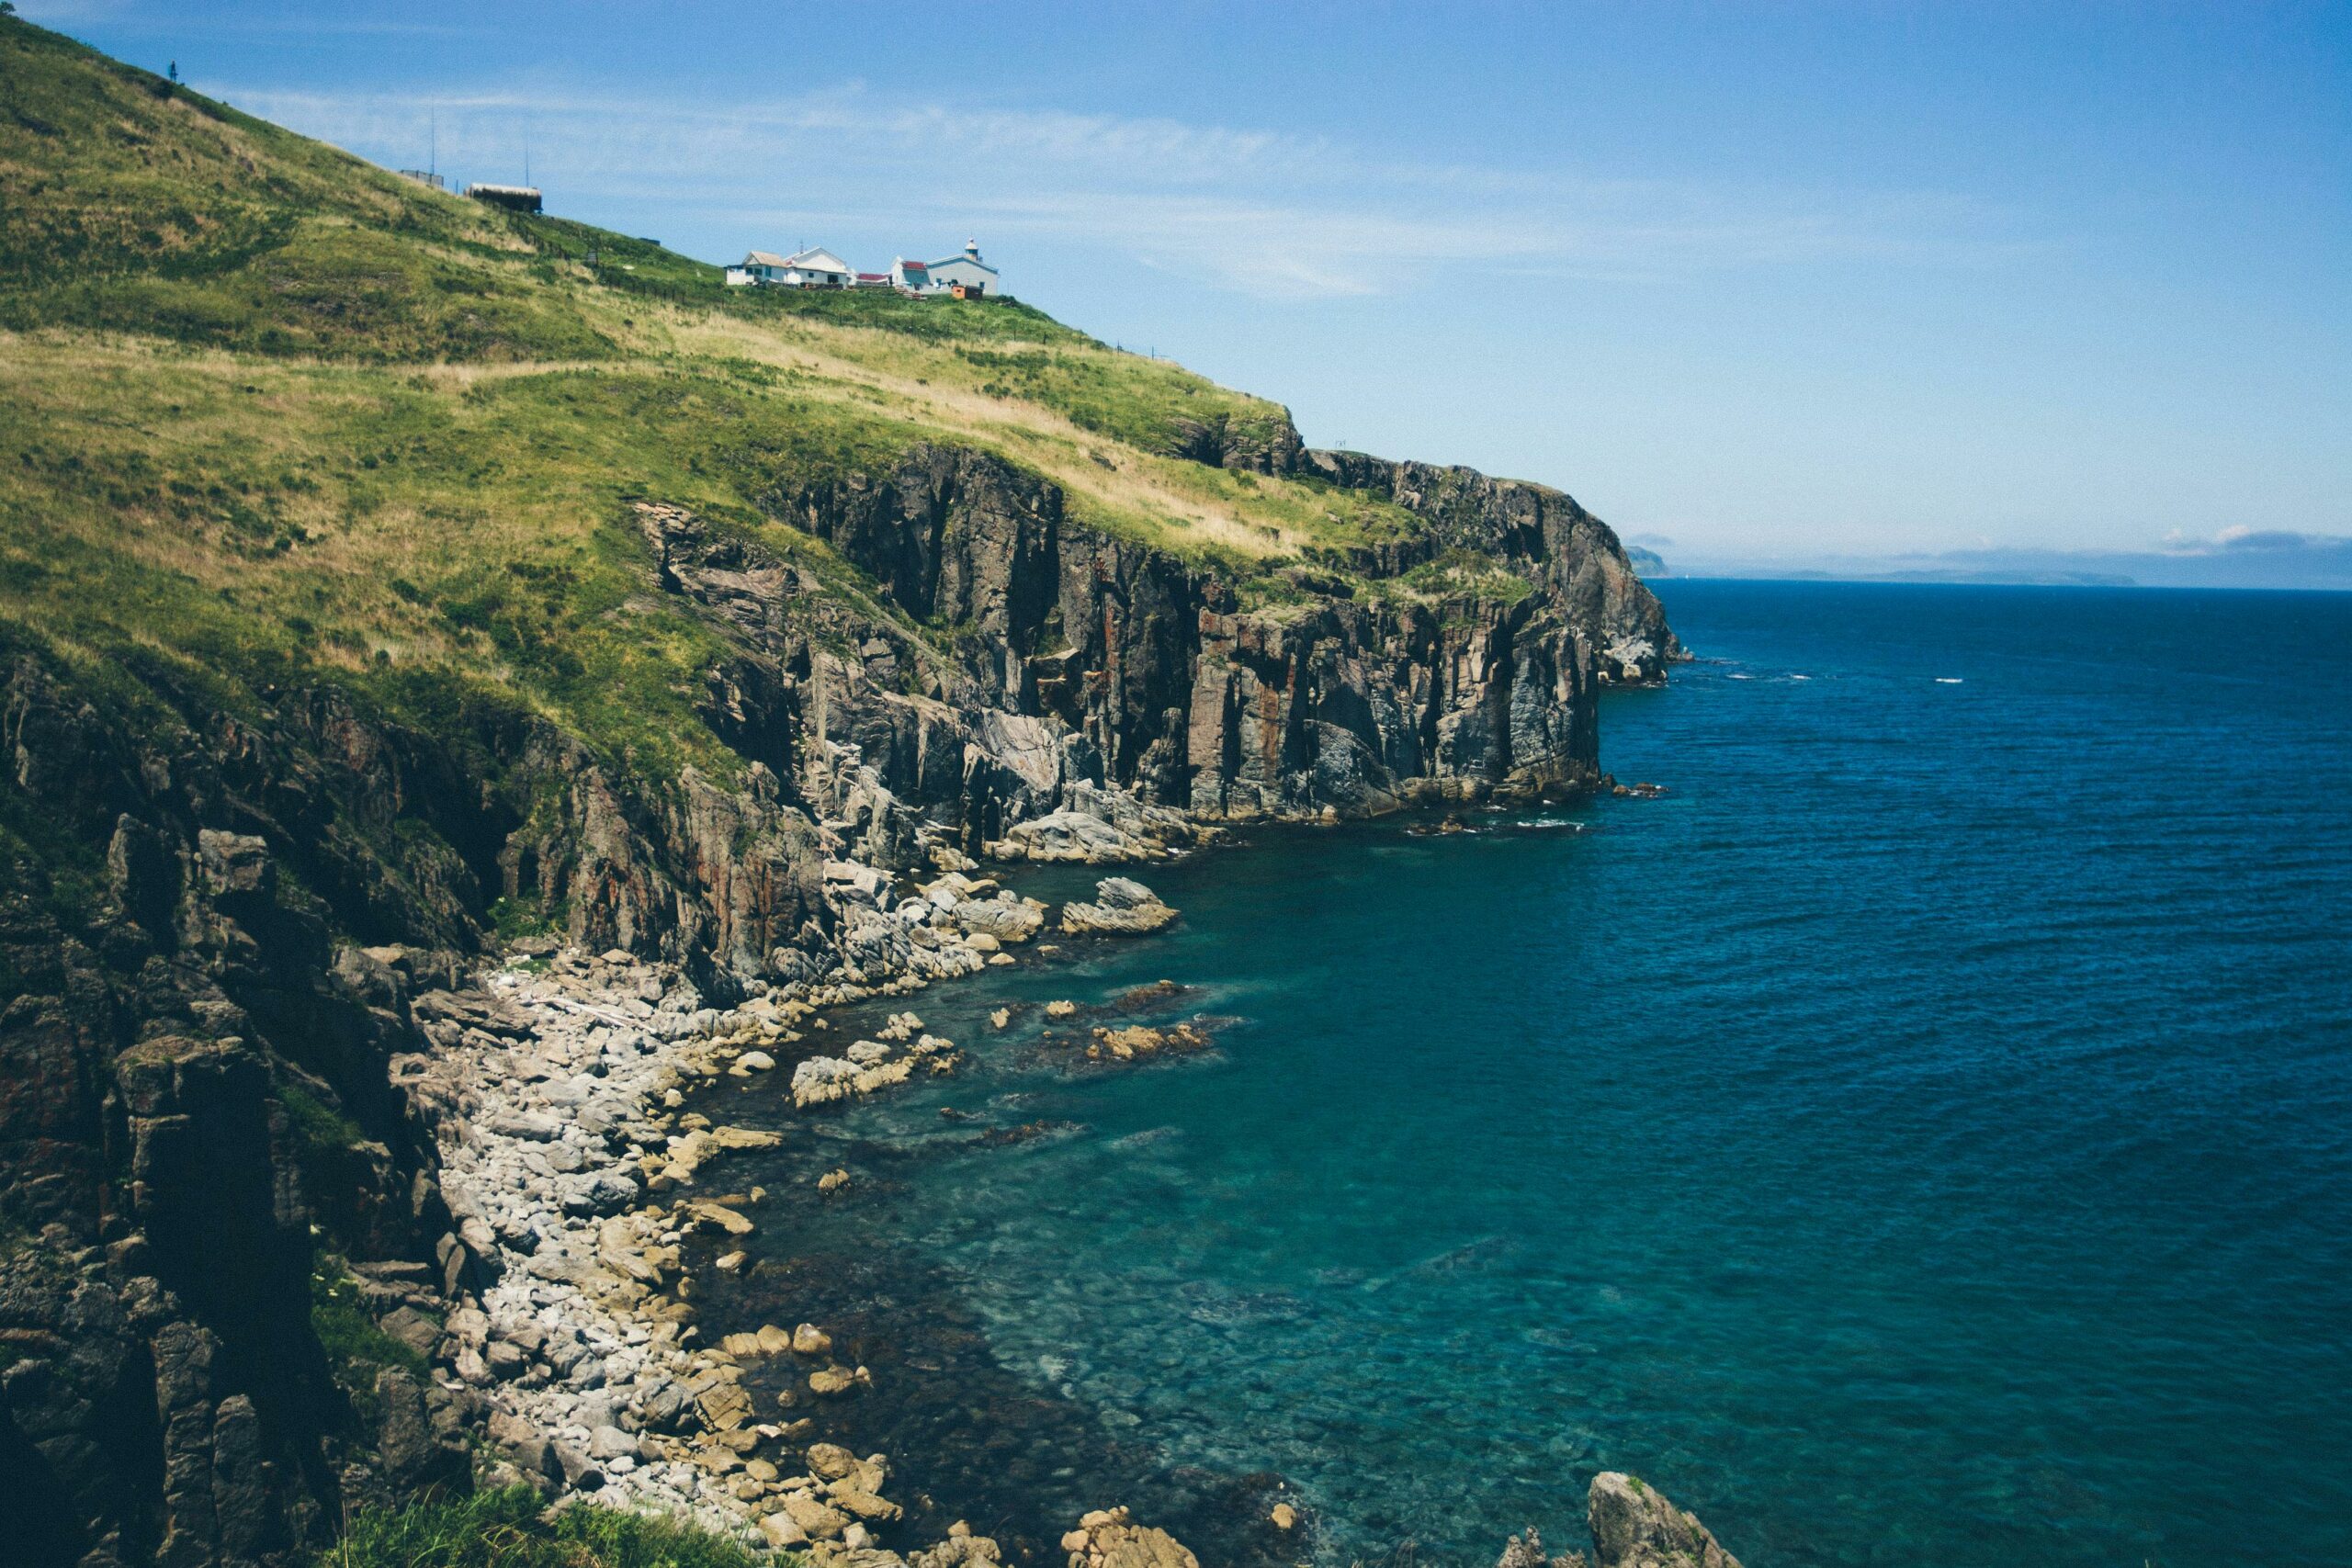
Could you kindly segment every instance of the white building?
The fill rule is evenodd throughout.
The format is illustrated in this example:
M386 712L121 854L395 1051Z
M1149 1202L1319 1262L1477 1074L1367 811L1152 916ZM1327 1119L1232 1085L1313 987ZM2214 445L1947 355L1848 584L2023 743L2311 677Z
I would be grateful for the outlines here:
M962 254L928 263L926 269L933 292L946 292L960 284L972 290L994 296L1001 291L999 272L982 260L976 240L969 240Z
M1001 292L1000 273L983 260L975 240L958 254L930 262L899 257L887 274L857 273L831 251L812 247L788 256L752 250L740 265L725 268L725 281L729 287L759 286L809 288L890 288L922 297L961 292L994 296Z
M827 250L813 247L788 256L752 250L739 265L727 270L727 282L731 286L754 285L807 288L846 288L853 275L847 264Z

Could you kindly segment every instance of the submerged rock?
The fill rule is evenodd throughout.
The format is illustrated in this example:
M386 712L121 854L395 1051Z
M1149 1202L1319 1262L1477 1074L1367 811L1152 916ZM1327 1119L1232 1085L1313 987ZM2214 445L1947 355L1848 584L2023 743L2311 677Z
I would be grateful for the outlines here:
M821 1396L831 1397L846 1393L862 1381L857 1371L837 1367L830 1367L810 1374L808 1381L810 1391Z
M1188 1055L1209 1049L1212 1043L1207 1033L1191 1023L1180 1023L1165 1029L1138 1025L1117 1028L1096 1028L1084 1054L1090 1061L1127 1062L1167 1055Z

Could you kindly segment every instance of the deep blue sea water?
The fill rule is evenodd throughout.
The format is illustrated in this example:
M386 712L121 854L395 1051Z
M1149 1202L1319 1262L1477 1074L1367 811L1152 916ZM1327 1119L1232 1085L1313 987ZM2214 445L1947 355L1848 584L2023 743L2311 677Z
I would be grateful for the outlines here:
M1699 1513L1752 1568L1804 1564L2344 1564L2352 1553L2352 595L1689 582L1661 585L1673 623L1700 658L1662 690L1611 694L1602 719L1605 764L1669 795L1471 818L1472 834L1408 838L1394 825L1280 833L1145 874L1186 913L1173 934L927 993L915 1005L975 1053L967 1075L859 1109L849 1124L876 1146L939 1139L941 1105L1084 1124L1075 1135L908 1162L910 1200L857 1216L948 1270L1004 1368L1183 1461L1287 1473L1317 1509L1317 1559L1341 1562L1417 1539L1425 1562L1484 1562L1522 1522L1578 1540L1582 1485L1598 1468L1632 1469ZM1206 1059L1117 1074L1056 1071L978 1016L1007 998L1097 999L1162 976L1205 988L1186 1006L1241 1017Z

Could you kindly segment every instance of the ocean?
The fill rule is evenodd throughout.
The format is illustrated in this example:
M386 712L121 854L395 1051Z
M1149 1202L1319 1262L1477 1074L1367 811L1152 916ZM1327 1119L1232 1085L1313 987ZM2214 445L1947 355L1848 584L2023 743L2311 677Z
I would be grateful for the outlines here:
M1631 1470L1698 1514L1747 1564L2344 1564L2352 1551L2352 595L1669 581L1659 592L1695 660L1662 688L1608 694L1603 763L1663 796L1464 815L1464 833L1416 836L1399 823L1240 832L1236 844L1138 874L1185 913L1166 936L1089 946L900 1002L968 1050L966 1071L865 1105L776 1152L769 1179L848 1168L853 1191L763 1233L764 1283L720 1287L710 1311L824 1310L870 1325L859 1349L899 1396L862 1417L915 1485L977 1509L1014 1483L1090 1507L1109 1473L1175 1511L1221 1476L1277 1474L1310 1516L1295 1559L1484 1563L1523 1524L1580 1544L1583 1486L1599 1469ZM1035 1043L1046 999L1097 1005L1164 977L1187 989L1135 1004L1152 1016L1211 1016L1216 1048L1182 1061L1106 1070ZM1014 881L1062 897L1090 878L1024 871ZM989 1387L905 1390L984 1366ZM1009 1001L1034 1005L1000 1033L984 1015Z

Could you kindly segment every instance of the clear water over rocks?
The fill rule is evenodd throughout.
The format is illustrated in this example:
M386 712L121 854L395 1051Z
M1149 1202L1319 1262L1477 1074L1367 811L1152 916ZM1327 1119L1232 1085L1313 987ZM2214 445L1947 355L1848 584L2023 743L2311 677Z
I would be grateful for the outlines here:
M1585 1483L1600 1468L1635 1471L1694 1511L1748 1564L2334 1563L2352 1559L2352 599L2299 595L1667 582L1668 614L1701 659L1664 690L1615 693L1603 717L1606 765L1670 793L1548 813L1467 814L1465 833L1416 837L1398 825L1243 834L1246 844L1140 874L1184 914L1170 931L927 991L911 1005L971 1055L964 1072L861 1105L775 1158L851 1168L850 1193L763 1247L893 1248L943 1279L1014 1383L1070 1401L1112 1445L1227 1473L1281 1471L1312 1504L1317 1560L1370 1559L1412 1539L1425 1562L1485 1562L1524 1522L1574 1540ZM1046 999L1094 1004L1165 977L1190 988L1151 1016L1220 1019L1208 1052L1111 1070L1035 1044ZM1023 890L1080 897L1091 880L1025 873ZM1001 1033L988 1013L1030 1002ZM920 1484L922 1454L891 1450Z

